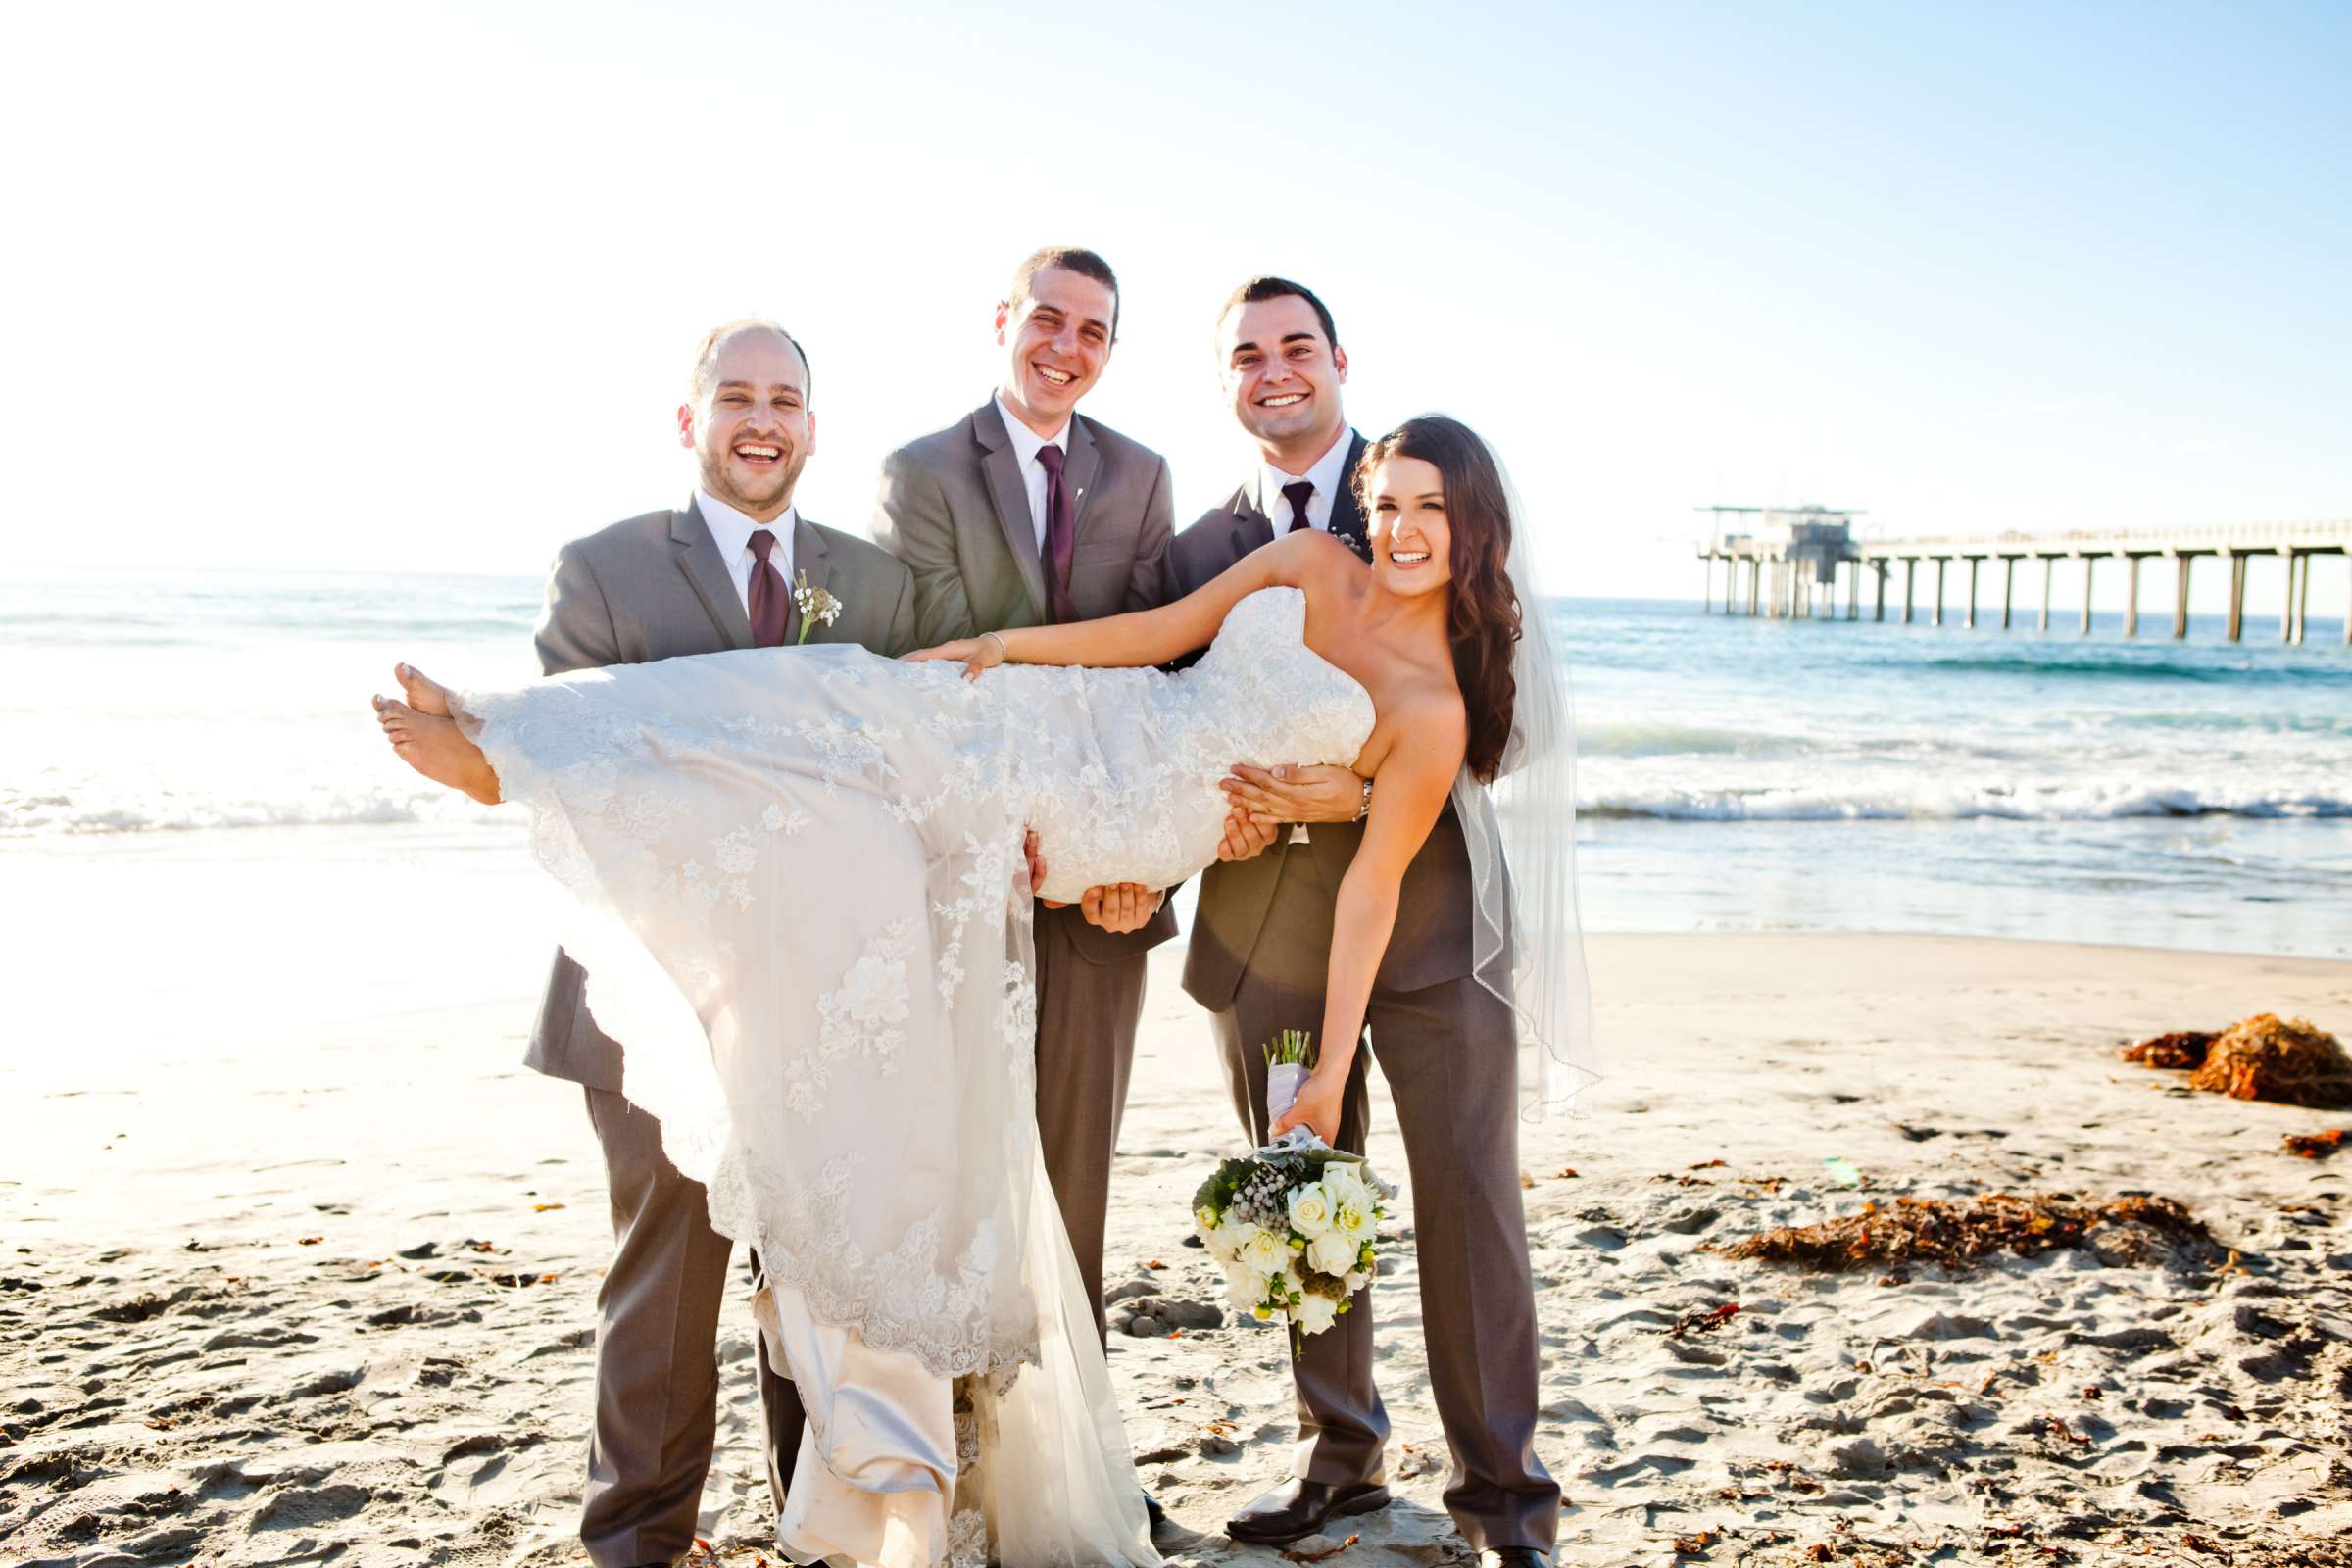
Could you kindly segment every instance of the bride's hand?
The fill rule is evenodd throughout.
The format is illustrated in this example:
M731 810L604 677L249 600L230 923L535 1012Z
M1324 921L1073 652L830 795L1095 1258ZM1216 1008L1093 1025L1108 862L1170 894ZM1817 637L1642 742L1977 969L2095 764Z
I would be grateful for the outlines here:
M1318 1070L1307 1077L1291 1108L1269 1127L1269 1139L1278 1138L1294 1126L1305 1125L1328 1145L1336 1149L1345 1084L1344 1076Z
M994 633L985 633L978 637L956 640L903 656L906 662L959 662L965 665L965 680L977 680L983 671L1004 662L1004 646L1003 640Z

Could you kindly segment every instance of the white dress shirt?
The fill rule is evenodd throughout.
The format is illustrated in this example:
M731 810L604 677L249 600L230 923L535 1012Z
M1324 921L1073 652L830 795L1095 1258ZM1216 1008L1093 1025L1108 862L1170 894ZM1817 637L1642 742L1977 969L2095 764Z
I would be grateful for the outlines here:
M697 505L717 548L739 597L749 614L752 574L759 561L752 548L752 534L760 527L772 530L776 541L769 557L769 566L780 574L782 589L789 595L794 583L793 542L798 509L790 507L770 523L761 523L698 488Z
M1308 524L1316 529L1329 532L1338 489L1343 478L1347 456L1356 433L1345 423L1329 449L1302 474L1291 474L1261 461L1257 474L1256 505L1272 524L1277 537L1288 531L1291 523L1291 507L1282 492L1284 486L1303 479L1314 486L1305 508Z
M1036 462L1039 451L1049 445L1061 449L1067 457L1068 420L1050 438L1040 437L1005 406L1001 392L995 401L1008 432L1026 490L1034 531L1042 559L1045 547L1049 477L1044 466ZM1070 497L1073 514L1077 497Z

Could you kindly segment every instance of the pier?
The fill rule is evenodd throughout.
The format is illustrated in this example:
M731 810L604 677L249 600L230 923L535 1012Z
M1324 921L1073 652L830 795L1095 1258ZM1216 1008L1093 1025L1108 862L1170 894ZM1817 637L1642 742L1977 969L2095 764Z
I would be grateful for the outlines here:
M1784 618L1837 618L1839 586L1844 585L1844 620L1858 620L1866 574L1870 579L1874 621L1887 619L1890 580L1901 567L1900 619L1910 624L1918 613L1921 564L1934 567L1928 611L1934 625L1943 625L1952 565L1966 564L1962 624L1978 628L1986 575L1999 578L1999 626L2009 630L2019 615L2017 578L2020 562L2040 564L2036 629L2050 630L2053 590L2060 563L2082 577L2079 635L2091 633L2093 593L2101 562L2121 562L2127 577L2123 636L2138 637L2144 562L2169 563L2173 580L2171 636L2185 638L2194 563L2209 556L2225 564L2230 583L2225 632L2230 642L2242 641L2251 565L2257 558L2276 558L2285 564L2280 641L2304 643L2316 565L2329 556L2344 563L2344 642L2352 646L2352 520L2189 528L1883 539L1857 539L1850 521L1861 513L1826 508L1700 508L1718 518L1717 533L1697 550L1707 570L1702 609L1713 613L1717 604L1717 563L1722 562L1722 612Z

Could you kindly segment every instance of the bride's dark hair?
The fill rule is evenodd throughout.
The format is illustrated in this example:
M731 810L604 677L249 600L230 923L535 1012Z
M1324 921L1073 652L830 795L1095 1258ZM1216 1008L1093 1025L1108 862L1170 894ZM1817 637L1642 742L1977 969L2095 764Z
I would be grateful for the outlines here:
M1460 421L1439 414L1413 417L1369 445L1356 467L1355 484L1365 517L1372 517L1371 479L1381 464L1393 458L1420 459L1441 470L1450 545L1451 593L1447 635L1467 719L1466 763L1479 782L1493 781L1511 731L1516 690L1514 661L1524 613L1508 569L1514 518L1500 467L1483 440Z

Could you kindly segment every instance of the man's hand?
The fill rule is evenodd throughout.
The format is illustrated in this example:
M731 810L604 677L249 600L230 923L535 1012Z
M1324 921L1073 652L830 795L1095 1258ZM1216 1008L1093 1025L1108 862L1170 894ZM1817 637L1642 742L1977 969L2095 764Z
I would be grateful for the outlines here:
M1249 763L1236 763L1221 784L1232 807L1283 823L1351 822L1357 819L1363 805L1362 780L1349 768L1334 765L1281 765L1268 770Z
M1133 882L1090 887L1081 898L1082 913L1087 922L1112 934L1121 934L1141 929L1158 911L1163 894Z
M1030 892L1034 895L1041 886L1047 875L1047 867L1039 849L1039 839L1035 829L1025 829L1023 849L1028 870Z
M1237 808L1228 814L1218 852L1220 860L1230 862L1251 858L1271 846L1279 835L1280 824L1271 818Z

